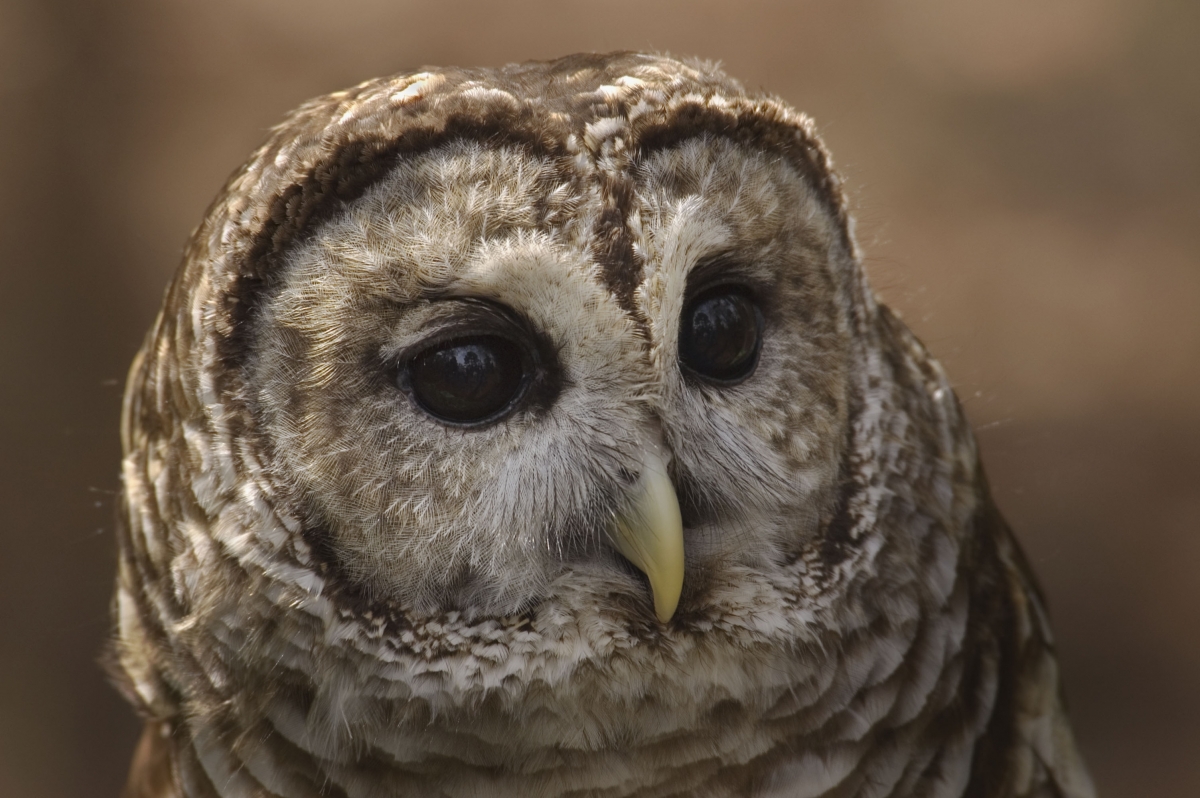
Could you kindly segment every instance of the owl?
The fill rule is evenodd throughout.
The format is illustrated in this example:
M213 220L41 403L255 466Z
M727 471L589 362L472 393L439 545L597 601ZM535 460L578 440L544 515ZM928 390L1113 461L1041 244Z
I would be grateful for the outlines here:
M226 184L193 237L129 378L123 416L123 494L113 650L121 685L146 722L125 793L130 798L469 796L837 796L1093 796L1065 711L1045 605L1026 561L990 498L973 435L942 369L866 283L841 184L810 120L777 99L748 92L711 64L622 52L486 69L434 69L369 82L301 105Z

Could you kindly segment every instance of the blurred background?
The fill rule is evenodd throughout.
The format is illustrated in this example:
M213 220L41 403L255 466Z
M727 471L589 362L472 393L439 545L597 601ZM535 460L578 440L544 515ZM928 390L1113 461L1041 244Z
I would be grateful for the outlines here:
M138 725L96 665L106 635L114 553L114 494L118 487L118 413L124 375L190 233L225 178L288 110L314 95L423 64L493 65L584 50L655 49L719 60L751 88L766 88L814 116L851 191L872 282L944 362L976 426L998 499L1034 561L1049 594L1075 725L1103 797L1193 798L1200 794L1200 5L1192 0L949 0L778 2L404 2L397 0L210 0L203 2L0 0L0 519L0 797L116 796Z

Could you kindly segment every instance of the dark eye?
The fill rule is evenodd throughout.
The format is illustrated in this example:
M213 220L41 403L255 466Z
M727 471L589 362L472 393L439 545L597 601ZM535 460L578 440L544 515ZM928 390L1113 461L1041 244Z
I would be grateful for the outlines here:
M701 294L688 303L682 315L679 339L679 354L682 364L689 370L710 382L728 385L742 381L752 373L757 362L762 338L762 319L760 311L747 294L737 287L721 286Z
M475 424L492 420L515 403L527 383L527 362L519 345L500 336L482 336L449 341L423 351L410 361L407 372L407 382L417 403L427 412L441 420L457 424Z

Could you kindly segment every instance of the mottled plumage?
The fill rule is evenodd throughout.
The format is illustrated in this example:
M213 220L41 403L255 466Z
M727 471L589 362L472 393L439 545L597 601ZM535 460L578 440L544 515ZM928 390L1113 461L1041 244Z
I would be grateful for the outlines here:
M126 691L147 719L127 796L301 796L1092 796L1065 716L1045 608L1023 556L990 500L973 437L941 368L866 285L841 188L810 121L774 98L749 94L712 66L633 53L484 69L436 70L368 82L301 106L228 182L197 231L129 380L123 429L125 494L117 599L117 659ZM510 404L459 423L461 393L439 400L446 359L466 353L511 365L470 374L521 375ZM739 321L742 349L704 349L709 306ZM678 530L641 553L646 528ZM669 510L660 521L630 514L645 507Z

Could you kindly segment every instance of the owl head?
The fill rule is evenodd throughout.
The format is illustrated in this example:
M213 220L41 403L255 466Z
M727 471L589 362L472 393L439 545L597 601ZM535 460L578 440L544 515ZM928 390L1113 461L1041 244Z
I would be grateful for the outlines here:
M975 448L940 369L866 287L839 182L809 120L773 98L750 94L711 65L626 53L475 70L433 70L374 81L309 102L289 117L226 185L196 232L130 378L124 425L125 518L118 590L119 656L133 694L148 714L172 721L186 780L233 794L302 794L316 783L367 796L367 775L394 790L436 776L439 790L468 792L470 769L497 768L528 785L580 788L598 773L629 779L676 749L692 751L660 781L685 785L813 734L865 688L897 672L926 615L967 599L956 571L979 496Z

